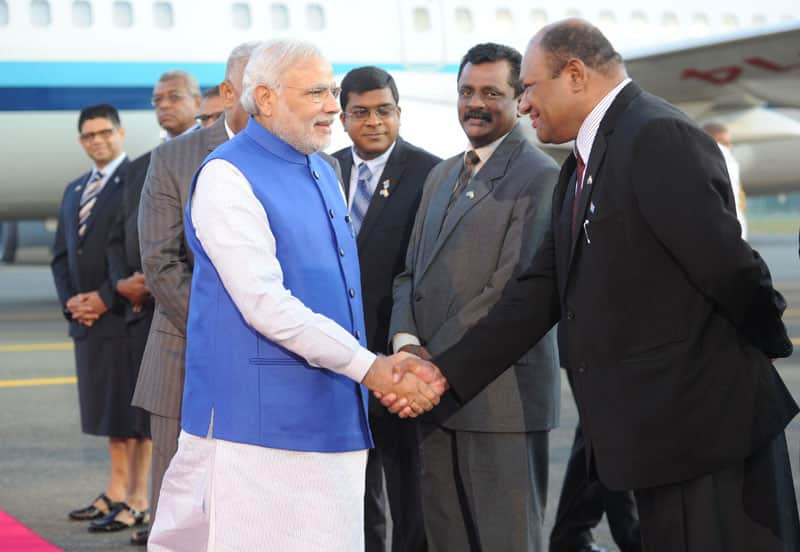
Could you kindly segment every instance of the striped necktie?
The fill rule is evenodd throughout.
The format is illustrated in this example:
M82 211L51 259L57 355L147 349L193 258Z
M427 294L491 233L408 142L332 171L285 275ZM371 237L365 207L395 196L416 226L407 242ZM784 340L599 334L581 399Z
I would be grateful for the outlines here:
M356 235L358 235L365 215L368 209L374 190L371 189L372 172L364 161L358 166L358 179L355 194L351 206L351 212L350 214L354 231Z
M96 203L98 195L102 189L103 185L103 174L98 170L86 185L81 196L79 214L78 213L79 223L78 233L81 238L85 234L90 217L92 209Z
M457 179L449 200L447 208L448 211L453 204L466 187L472 178L475 167L480 163L480 158L474 150L470 150L465 153L461 172Z

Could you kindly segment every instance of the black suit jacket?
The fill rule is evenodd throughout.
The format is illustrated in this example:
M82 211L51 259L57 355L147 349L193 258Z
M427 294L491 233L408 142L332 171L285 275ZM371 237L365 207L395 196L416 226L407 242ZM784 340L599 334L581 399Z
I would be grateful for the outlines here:
M613 489L645 488L691 479L739 462L780 432L797 412L797 406L769 360L790 355L793 347L780 318L786 303L773 288L765 262L740 237L728 175L717 145L681 112L631 83L619 94L602 120L586 170L586 182L579 206L579 231L571 235L571 199L576 161L572 156L564 163L554 195L551 228L531 266L509 282L499 303L452 348L434 359L446 375L458 399L466 402L560 320L562 357L570 373L583 429L601 481ZM485 366L484 371L466 370L464 366Z
M123 187L121 203L115 220L109 231L107 247L107 252L111 281L115 289L118 282L136 272L143 272L142 268L138 229L138 212L141 193L150 161L151 154L148 152L129 163L128 174ZM151 319L154 311L154 303L151 297L140 312L134 314L129 303L123 297L125 318L129 323L144 319Z
M394 148L384 168L364 219L357 240L360 265L368 349L377 352L388 352L388 334L392 308L392 286L394 277L404 269L406 251L425 180L429 172L441 159L409 143L398 137ZM353 160L351 147L333 153L341 167L345 196L348 198ZM388 195L382 195L383 185L388 182Z
M120 205L129 163L126 158L108 179L102 190L98 195L84 237L78 236L78 215L80 199L91 172L85 174L67 185L59 212L58 226L53 247L53 256L51 267L58 296L63 308L71 297L78 293L97 290L109 310L90 329L72 320L70 315L65 311L65 315L69 323L69 335L75 338L94 337L123 337L126 333L124 319L116 313L120 308L122 299L116 292L110 276L106 253L106 242Z

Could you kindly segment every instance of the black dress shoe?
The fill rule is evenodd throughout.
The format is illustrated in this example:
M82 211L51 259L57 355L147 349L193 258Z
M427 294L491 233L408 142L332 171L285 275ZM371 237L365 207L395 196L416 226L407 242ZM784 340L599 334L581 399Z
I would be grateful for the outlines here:
M112 511L119 503L111 500L105 493L101 493L90 505L84 508L74 510L68 513L70 519L80 521L88 521L102 518ZM103 511L94 506L96 501L100 500L105 503L107 510Z
M114 509L101 519L93 521L90 523L88 528L89 532L114 532L141 525L149 521L149 511L140 511L130 507L124 502L120 502ZM119 513L126 510L134 517L133 523L128 523L115 519Z
M591 543L584 546L584 547L579 550L579 552L608 552L607 549L598 546L593 543Z
M132 534L130 540L131 544L140 545L145 546L147 542L149 535L149 527L148 529L144 529L136 531Z

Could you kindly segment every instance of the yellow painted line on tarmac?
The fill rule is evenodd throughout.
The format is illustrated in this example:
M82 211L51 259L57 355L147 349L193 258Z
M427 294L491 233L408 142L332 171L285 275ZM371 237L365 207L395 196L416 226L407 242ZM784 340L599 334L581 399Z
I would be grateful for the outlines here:
M28 344L4 345L0 345L0 353L30 352L49 351L63 351L72 350L73 346L73 342L60 342L58 343Z
M7 380L0 380L0 388L32 387L39 386L56 385L75 384L78 378L74 377L63 377L41 378Z
M799 318L800 316L800 309L796 308L789 308L791 309L786 309L783 314L784 319L785 318Z
M792 338L792 344L796 346L800 346L800 338Z

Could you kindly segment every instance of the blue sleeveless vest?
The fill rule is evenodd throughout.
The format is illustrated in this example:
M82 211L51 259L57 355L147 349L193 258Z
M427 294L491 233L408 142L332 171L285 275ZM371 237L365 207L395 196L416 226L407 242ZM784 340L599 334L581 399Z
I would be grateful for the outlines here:
M191 201L187 203L184 231L195 256L187 330L186 370L182 414L182 428L193 435L206 436L211 426L214 438L275 448L303 451L338 452L364 449L372 447L367 414L367 392L360 384L327 369L311 367L305 360L268 340L247 324L232 301L198 239L191 222ZM251 118L246 129L211 153L202 164L217 158L230 162L242 172L265 210L275 239L285 287L308 308L335 321L365 345L365 334L356 243L346 217L346 209L336 176L330 165L316 155L304 156Z

